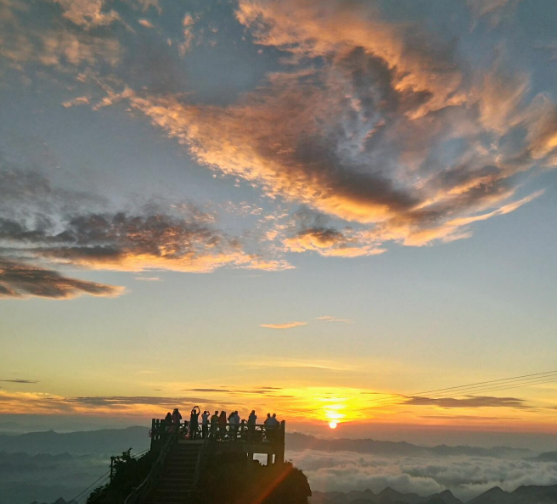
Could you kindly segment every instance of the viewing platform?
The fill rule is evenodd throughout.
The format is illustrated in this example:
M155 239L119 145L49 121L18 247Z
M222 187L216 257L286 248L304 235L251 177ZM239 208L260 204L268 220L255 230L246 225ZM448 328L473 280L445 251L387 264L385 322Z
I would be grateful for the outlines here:
M201 425L193 435L186 425L180 425L178 433L176 433L176 425L169 425L162 420L153 419L151 430L151 450L160 450L169 436L176 435L178 444L195 444L205 446L204 451L210 453L244 453L247 461L254 460L255 455L267 455L267 464L284 464L285 450L285 436L286 422L282 421L276 426L270 426L262 424L250 425L244 421L237 425L228 423L224 425L208 426L205 436Z
M232 460L236 464L244 464L248 471L256 464L256 455L263 455L267 466L283 466L285 457L285 421L273 425L249 424L245 421L238 423L227 423L200 426L192 432L188 424L170 423L166 420L153 419L150 433L151 439L150 452L157 457L146 479L128 495L124 504L188 504L204 472L211 463L217 460L221 463Z

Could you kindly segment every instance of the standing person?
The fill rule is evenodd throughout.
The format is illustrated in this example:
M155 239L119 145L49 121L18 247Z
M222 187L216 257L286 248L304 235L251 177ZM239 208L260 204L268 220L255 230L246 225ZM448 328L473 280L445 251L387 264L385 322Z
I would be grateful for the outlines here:
M237 411L232 412L232 413L229 418L230 428L230 437L234 442L237 438L237 435L239 423L239 416Z
M273 416L269 419L269 424L271 428L269 439L269 441L274 442L278 440L279 438L279 430L280 424L278 420L277 419L277 414L273 412Z
M224 440L226 436L226 430L227 418L226 413L225 411L221 411L218 421L219 427L219 432L220 438Z
M257 418L257 416L255 410L252 410L248 418L248 440L250 440L251 441L254 437L255 433L255 429Z
M217 428L219 421L219 412L215 411L214 415L211 416L211 438L216 440L217 436Z
M269 412L268 414L267 412L267 416L264 422L266 438L268 442L272 441L273 437L273 421Z
M195 440L198 431L198 427L199 407L195 407L191 410L190 417L190 438L191 440Z
M278 437L280 424L276 417L276 413L273 413L272 418L271 416L271 421L273 429L273 439L274 441L278 440Z
M172 424L172 414L169 412L168 412L163 421L164 428L164 432L166 433L170 431Z
M234 426L235 420L234 415L234 411L228 416L229 432L229 438L232 439L234 438Z
M209 416L209 411L204 411L202 415L202 438L207 440L208 436Z
M235 427L236 433L239 431L241 422L241 419L238 411L235 411Z
M171 418L172 418L172 432L176 432L180 427L180 422L182 418L182 416L180 413L178 408L175 408L173 411Z

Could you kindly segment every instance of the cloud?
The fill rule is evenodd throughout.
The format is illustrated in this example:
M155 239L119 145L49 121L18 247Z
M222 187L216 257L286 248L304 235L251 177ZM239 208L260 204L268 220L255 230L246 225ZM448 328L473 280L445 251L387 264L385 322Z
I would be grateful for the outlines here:
M189 408L196 404L214 404L211 400L200 397L128 396L88 396L66 397L53 394L34 392L16 392L0 391L0 412L15 414L20 413L25 414L32 410L34 414L42 414L53 415L57 414L80 415L104 415L116 416L121 415L164 416L165 410L176 407Z
M138 23L144 27L152 29L153 28L154 28L153 24L150 21L146 19L140 19L139 18Z
M167 205L166 211L153 204L143 206L133 213L99 210L111 206L105 200L84 193L60 189L54 186L41 174L7 165L0 168L0 183L7 193L0 203L0 277L1 295L5 297L19 297L29 295L67 299L83 293L101 296L118 295L122 288L68 278L52 270L25 262L20 259L47 261L56 265L63 264L85 268L124 271L141 271L153 269L200 273L208 273L225 266L272 271L291 267L284 261L246 252L243 243L237 238L229 236L211 225L214 219L192 204ZM159 277L137 277L143 280Z
M320 255L330 257L355 257L377 255L385 252L385 249L378 248L373 243L369 244L362 243L351 231L340 231L333 228L309 228L298 232L295 236L283 239L283 243L287 250L291 252L302 252L311 251L318 252Z
M418 396L408 397L404 404L419 406L436 406L442 408L502 408L524 409L528 407L522 399L510 397L473 396L468 396L464 398L442 397L444 398L433 398Z
M36 380L35 380L15 379L1 379L0 382L5 382L21 384L35 384L40 382Z
M47 258L93 268L138 271L155 268L187 272L209 272L225 265L246 266L250 261L250 257L242 251L238 241L195 221L178 218L165 214L141 215L137 214L116 213L112 214L87 214L71 217L65 224L63 234L45 236L44 245L33 249L33 253ZM45 246L48 241L52 241L52 246Z
M261 387L249 389L244 389L232 388L224 386L220 388L195 388L190 390L193 392L211 393L238 395L244 395L259 394L272 395L283 389L276 387Z
M77 97L73 99L63 102L62 105L63 107L68 108L75 106L81 105L85 105L89 104L89 98L86 96L80 96L82 97Z
M211 227L196 221L194 216L187 218L161 213L133 214L119 213L87 213L71 216L63 223L63 230L58 232L17 227L17 223L5 222L3 228L12 227L14 232L0 234L3 239L27 243L26 251L47 259L94 269L112 269L122 271L142 271L148 269L160 269L187 272L206 273L227 265L252 269L276 270L282 268L282 262L264 259L245 253L239 240Z
M339 318L332 316L321 316L316 318L316 320L318 320L326 322L334 322L350 324L352 321L348 319L343 318Z
M329 453L315 450L295 451L287 451L287 458L293 461L307 475L313 490L317 492L340 491L344 492L370 489L376 493L388 487L400 492L414 492L422 496L426 496L448 489L465 502L498 485L506 491L513 491L521 485L551 485L557 483L556 469L557 464L528 461L512 456L491 457L467 456L395 456L391 457L374 454L361 454L346 452Z
M159 15L162 14L162 9L158 0L135 0L139 5L144 13L146 11L151 7L152 7L156 10Z
M307 325L307 322L292 321L294 322L290 322L275 324L261 324L260 326L265 328L276 329L288 329Z
M0 20L0 59L6 60L13 69L22 70L24 64L37 63L47 68L52 68L66 73L70 70L74 72L85 65L91 70L98 64L114 66L120 61L122 49L118 40L109 36L90 33L89 28L108 24L119 18L115 11L100 11L101 0L52 0L63 6L63 16L73 23L85 28L85 30L74 29L53 13L43 9L39 11L37 6L30 4L22 6L8 0L0 0L1 13ZM20 20L22 12L27 14L32 13L36 15L36 24Z
M33 296L54 299L70 299L83 294L104 297L111 297L120 295L123 291L122 287L108 285L66 277L58 272L21 262L14 262L0 258L0 298L23 298Z
M148 396L85 396L81 397L73 397L64 399L69 404L76 404L88 406L96 406L103 407L107 406L112 407L145 405L152 406L161 406L174 407L186 404L211 403L208 399L196 397L170 397Z
M182 57L190 50L194 40L193 28L197 20L189 13L184 16L182 23L183 29L183 41L179 45L179 50Z
M73 23L84 27L88 29L94 27L108 25L120 19L118 13L113 10L108 10L104 8L105 4L104 0L51 0L60 5L63 10L63 17L69 20Z
M331 371L353 371L357 368L353 365L343 365L337 361L319 360L314 359L310 360L286 359L272 359L262 360L261 359L251 362L247 362L240 364L244 367L257 368L274 368L297 369L311 369Z
M282 235L279 230L272 230L269 239L280 239L286 252L316 252L324 256L358 257L382 253L386 242L415 246L468 238L472 233L472 224L510 213L540 194L516 197L524 173L552 165L556 153L554 116L547 98L530 96L528 75L503 75L501 61L489 70L472 70L455 55L454 43L423 31L420 26L410 23L398 24L382 20L381 11L371 5L333 1L243 1L239 2L237 18L251 32L257 44L281 50L287 63L281 72L269 73L260 86L226 107L188 102L180 96L151 94L126 88L126 100L170 136L184 144L201 164L258 185L266 195L304 205L335 220L331 224L298 228ZM505 141L511 135L518 137L516 142Z
M503 20L505 16L512 12L521 0L467 0L467 3L475 19L486 17L488 18L492 26L496 26Z
M82 243L55 247L52 233L47 235L48 245L34 247L33 255L87 267L133 270L164 268L180 271L210 271L223 266L280 271L292 267L277 255L310 252L326 257L362 257L382 254L390 241L410 247L469 238L478 223L513 212L542 193L526 193L523 184L532 173L557 166L557 111L550 94L533 93L529 72L504 71L509 58L501 50L491 63L480 68L466 60L455 39L427 30L420 22L397 22L385 14L379 2L344 2L340 0L239 0L235 16L257 46L273 48L279 64L253 88L225 107L190 98L181 86L135 84L118 64L128 53L122 45L128 40L113 37L114 24L124 22L105 0L52 0L48 16L37 16L37 26L23 23L33 6L20 6L8 0L0 0L3 11L0 22L0 55L15 69L32 62L98 85L105 95L91 107L95 110L121 102L129 103L131 114L140 111L152 124L187 147L196 161L220 173L244 179L273 200L307 207L331 220L291 226L267 223L265 239L273 243L274 254L248 252L241 241L193 218L186 225L168 210L155 215L132 211L65 213L63 222L76 239L88 238ZM475 19L511 11L517 0L467 1ZM179 51L184 55L193 48L199 16L185 12L180 29ZM104 220L110 239L105 244L77 232L77 226L88 219ZM161 248L143 247L149 239L153 218L159 219ZM136 13L152 7L161 13L158 1L130 2ZM94 99L88 94L62 102L64 107L83 105ZM130 222L140 222L143 244L131 240ZM155 62L171 60L166 43L162 41ZM172 233L188 245L180 250L173 250ZM29 234L38 230L15 219ZM134 20L149 29L151 22L139 17Z

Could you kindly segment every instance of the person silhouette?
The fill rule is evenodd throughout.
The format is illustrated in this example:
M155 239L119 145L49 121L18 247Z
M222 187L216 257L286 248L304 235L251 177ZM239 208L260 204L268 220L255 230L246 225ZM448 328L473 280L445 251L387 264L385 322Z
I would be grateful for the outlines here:
M197 435L198 427L199 407L195 406L191 411L190 416L190 422L189 426L190 432L190 440L195 440L195 439Z
M220 438L224 440L226 436L226 432L227 418L226 413L225 411L221 411L218 421Z
M237 436L240 418L238 413L237 411L233 411L229 417L228 421L229 421L230 426L229 431L229 437L234 441L236 440Z
M182 420L182 416L180 413L178 408L175 408L172 413L172 417L171 415L172 421L172 432L177 432L175 431L179 430L180 424L181 418Z
M216 440L217 436L217 428L219 421L219 412L215 411L214 415L211 416L211 438Z
M267 413L267 416L264 422L265 430L265 436L267 440L267 441L271 441L273 434L273 424L272 419L270 413Z
M163 421L164 423L164 428L165 432L168 432L172 424L172 414L169 412L168 412L165 417Z
M208 439L209 416L210 415L209 411L204 411L202 415L202 438L204 439Z
M257 416L255 410L252 410L248 418L248 440L254 439Z

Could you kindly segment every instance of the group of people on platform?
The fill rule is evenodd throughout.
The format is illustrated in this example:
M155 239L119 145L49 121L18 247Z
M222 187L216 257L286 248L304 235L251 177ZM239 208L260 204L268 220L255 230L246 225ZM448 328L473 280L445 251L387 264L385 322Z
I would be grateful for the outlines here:
M163 421L164 431L170 433L180 429L186 439L195 440L201 435L201 439L230 440L235 440L239 437L243 439L252 440L256 438L256 432L257 416L255 410L252 410L248 417L247 421L241 421L238 411L234 411L227 416L226 411L215 411L212 416L208 410L201 413L200 407L196 406L191 410L189 420L182 421L182 416L178 408L174 409L172 413L168 412ZM267 441L276 441L280 423L275 414L268 413L263 424L263 428L260 432ZM201 424L199 418L201 415Z

